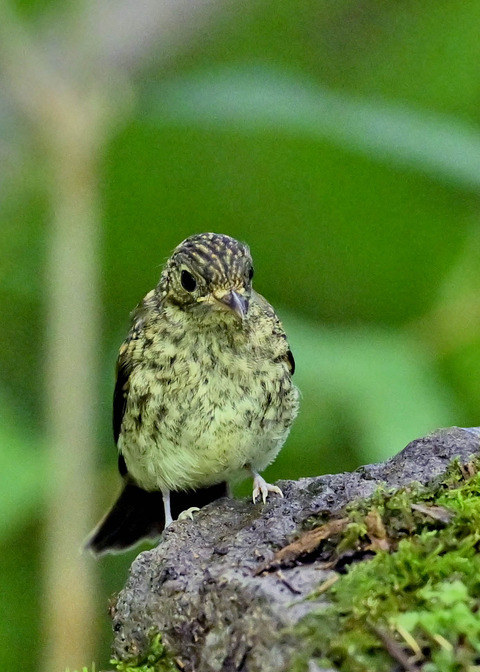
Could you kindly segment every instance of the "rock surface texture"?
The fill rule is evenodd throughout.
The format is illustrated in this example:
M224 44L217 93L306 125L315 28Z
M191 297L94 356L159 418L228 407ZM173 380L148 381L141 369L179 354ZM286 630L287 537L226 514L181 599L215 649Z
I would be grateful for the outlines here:
M155 549L140 554L132 565L128 582L119 596L113 616L114 654L119 660L130 660L143 655L147 649L152 631L161 632L165 644L187 672L227 672L240 670L247 672L277 672L289 670L292 654L303 646L291 627L310 611L319 607L322 598L305 601L306 597L330 574L314 562L279 571L255 575L261 564L270 560L275 552L290 542L305 519L318 512L336 512L354 499L369 497L381 482L390 487L402 487L414 481L425 483L444 473L452 460L457 456L463 464L479 453L480 428L449 428L412 442L399 454L383 463L362 467L354 472L280 482L285 498L271 496L267 504L253 504L248 500L221 499L196 513L193 521L184 520L172 523Z

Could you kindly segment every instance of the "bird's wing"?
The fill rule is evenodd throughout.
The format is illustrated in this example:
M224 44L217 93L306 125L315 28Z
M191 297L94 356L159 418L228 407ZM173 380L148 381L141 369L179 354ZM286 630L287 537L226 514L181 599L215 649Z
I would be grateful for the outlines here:
M128 344L126 341L120 350L119 356L117 360L116 371L116 378L113 401L113 430L115 443L117 444L126 407L129 388L129 376L132 368L131 359L128 355ZM122 469L119 465L119 469L122 474ZM126 349L122 352L122 348Z
M135 343L138 339L145 325L145 317L149 309L154 298L154 292L149 292L131 314L131 328L127 337L120 347L116 365L116 379L113 400L113 431L115 443L118 444L118 440L120 433L127 402L129 390L129 378L133 368L134 363L133 354L135 347ZM125 464L120 454L119 463L119 470L122 476L125 476L127 472Z
M252 289L252 298L268 316L274 322L274 334L285 342L285 352L282 353L278 359L280 361L284 361L287 365L291 376L295 371L295 360L292 352L289 346L286 334L282 324L271 304L259 293Z

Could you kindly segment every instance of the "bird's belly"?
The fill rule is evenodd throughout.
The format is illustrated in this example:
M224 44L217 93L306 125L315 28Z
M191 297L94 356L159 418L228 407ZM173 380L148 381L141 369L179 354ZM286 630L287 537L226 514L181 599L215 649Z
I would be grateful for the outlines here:
M272 462L285 440L296 413L296 391L280 366L272 364L271 370L256 376L234 377L221 372L214 372L202 377L198 371L191 371L182 381L177 379L168 384L164 381L145 380L145 372L132 384L149 390L148 395L139 389L130 398L138 401L127 408L119 442L129 472L139 485L149 490L166 488L172 490L192 489L239 477L244 469L250 466L259 472ZM151 371L146 374L158 378L158 373Z

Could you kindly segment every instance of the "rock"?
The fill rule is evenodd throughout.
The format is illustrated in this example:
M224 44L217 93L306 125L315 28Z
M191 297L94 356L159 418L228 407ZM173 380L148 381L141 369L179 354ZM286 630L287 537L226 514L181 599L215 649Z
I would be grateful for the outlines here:
M444 473L452 460L457 456L463 464L479 452L480 428L453 428L439 431L411 443L396 456L382 463L365 466L353 472L280 482L285 498L271 496L267 504L253 504L248 500L222 499L202 509L191 521L185 520L172 523L157 547L138 556L132 565L127 583L118 598L113 618L115 636L113 652L118 659L128 661L144 655L148 647L152 632L161 632L165 644L187 672L227 672L240 670L251 672L279 672L288 670L293 653L303 645L291 627L321 603L323 598L305 601L306 597L331 574L313 563L255 576L255 570L290 541L302 522L310 515L322 511L335 512L353 500L370 496L380 482L392 487L402 487L413 481L424 483ZM319 669L312 661L312 669Z

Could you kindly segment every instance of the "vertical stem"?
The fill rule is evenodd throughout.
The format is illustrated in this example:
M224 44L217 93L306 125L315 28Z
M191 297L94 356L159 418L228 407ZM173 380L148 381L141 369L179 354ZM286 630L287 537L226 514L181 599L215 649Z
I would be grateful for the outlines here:
M47 395L47 431L49 438L51 480L44 562L45 580L45 640L43 669L48 672L79 668L90 663L93 657L95 615L93 601L95 583L91 559L82 553L81 545L91 524L94 493L94 460L98 401L97 368L100 338L99 321L98 256L100 221L97 191L98 177L94 143L89 141L87 127L83 133L74 133L72 119L65 119L66 127L52 129L48 150L51 158L50 194L52 221L47 270L47 294L48 298L46 391Z

